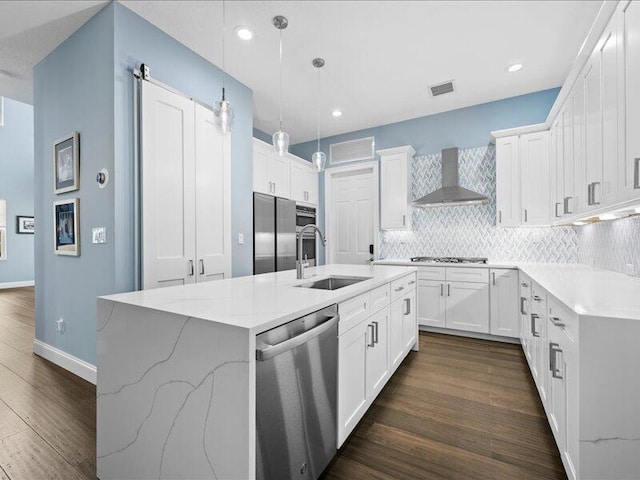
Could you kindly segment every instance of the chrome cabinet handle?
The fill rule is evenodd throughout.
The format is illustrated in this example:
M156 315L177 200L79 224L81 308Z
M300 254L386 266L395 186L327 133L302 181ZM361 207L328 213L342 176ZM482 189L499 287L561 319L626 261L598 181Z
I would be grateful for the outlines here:
M375 345L375 341L374 336L375 328L373 324L368 324L367 327L371 329L370 342L369 344L368 342L368 347L374 347Z
M588 205L599 205L601 201L596 201L596 186L601 186L601 182L592 182L589 186L589 192L588 199L589 197Z
M404 287L402 286L399 287L395 289L396 292L400 292L400 291L404 290Z
M634 189L640 189L640 157L634 159Z
M534 301L539 302L542 300L541 297L537 296L538 295L534 295L533 298Z
M521 283L521 286L525 288L527 288L529 286L526 282L522 282L524 283Z
M406 215L403 215L402 218L402 225L405 226L406 226Z
M550 318L552 323L557 326L565 329L566 325L559 317L555 316L551 316Z
M194 264L193 260L189 260L188 263L188 268L189 276L193 276L194 274Z
M500 209L498 212L498 223L502 223L502 212Z
M556 202L555 205L555 217L561 217L562 215L563 214L559 213L559 208L561 205L561 203L560 202Z
M416 282L417 281L413 280L407 283L410 285L412 285L416 283Z
M572 201L573 197L572 196L568 196L564 198L564 213L567 214L572 214L573 212L573 208Z
M539 319L539 315L532 313L530 317L531 319L531 332L532 336L536 337L540 337L540 335L537 331L536 326L536 320Z
M593 185L593 203L594 205L598 205L600 204L600 200L596 201L596 187L601 187L601 183L599 182L594 182ZM600 195L601 197L601 194Z
M525 223L528 222L528 210L526 209L524 209L524 219Z
M205 273L205 268L203 259L201 259L199 260L200 268L200 275L204 275Z
M447 296L450 296L450 284L447 284Z
M592 188L593 184L589 183L587 187L587 203L589 206L593 205L592 194Z
M411 305L410 298L406 298L404 299L405 305L405 312L404 314L405 316L410 314L411 312Z
M374 326L374 341L373 339L374 344L378 344L379 342L379 338L378 334L379 330L379 322L377 321L373 321L372 323Z
M440 286L440 296L444 296L444 284L441 283Z
M526 298L524 297L520 297L520 312L522 315L526 315L527 313L525 310L525 306Z
M553 378L559 379L563 379L563 375L560 375L560 370L557 365L557 353L563 353L562 349L559 348L559 344L551 342L550 341L549 346L550 369Z
M495 272L492 272L492 283L495 287L496 283L496 276Z

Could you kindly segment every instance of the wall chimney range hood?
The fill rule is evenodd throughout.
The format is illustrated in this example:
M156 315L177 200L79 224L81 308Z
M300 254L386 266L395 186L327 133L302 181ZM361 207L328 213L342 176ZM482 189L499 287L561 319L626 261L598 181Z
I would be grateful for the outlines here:
M459 186L458 167L458 148L442 149L442 187L428 194L413 202L413 206L424 208L446 206L462 206L484 204L490 203L488 197L481 194Z

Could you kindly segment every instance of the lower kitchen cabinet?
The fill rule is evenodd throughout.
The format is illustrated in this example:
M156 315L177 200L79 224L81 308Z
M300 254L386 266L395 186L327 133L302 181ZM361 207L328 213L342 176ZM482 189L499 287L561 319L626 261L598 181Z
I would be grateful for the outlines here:
M418 279L418 293L417 297L418 303L418 323L421 325L437 327L443 328L446 327L445 321L446 307L446 298L444 295L445 284L441 281L425 280Z
M489 333L489 285L485 283L457 282L451 282L446 285L447 304L446 321L446 328L476 332Z
M518 271L510 269L491 269L490 274L490 333L494 335L518 338L520 334L520 320L517 301L519 294Z
M341 446L399 365L417 341L417 330L415 302L416 295L415 290L416 277L415 272L394 282L385 289L381 287L342 303L337 307L343 323L343 313L347 330L339 330L338 345L338 436L337 449ZM361 319L367 313L360 313L359 316L349 315L354 309L353 304L369 304L372 313ZM393 296L389 294L392 284L397 290ZM353 324L349 319L356 319L357 324ZM387 299L391 297L396 299L390 303ZM369 301L361 300L369 295Z

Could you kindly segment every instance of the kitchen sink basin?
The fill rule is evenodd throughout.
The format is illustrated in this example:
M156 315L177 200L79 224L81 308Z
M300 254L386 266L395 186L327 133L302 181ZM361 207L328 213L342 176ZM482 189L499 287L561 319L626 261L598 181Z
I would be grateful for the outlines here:
M295 287L329 290L335 290L349 286L370 279L371 277L338 276L331 276L329 277L295 286Z

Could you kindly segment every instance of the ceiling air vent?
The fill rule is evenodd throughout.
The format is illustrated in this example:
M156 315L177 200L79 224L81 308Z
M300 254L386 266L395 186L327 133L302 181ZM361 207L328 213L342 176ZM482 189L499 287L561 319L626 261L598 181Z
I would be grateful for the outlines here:
M330 164L334 165L361 160L372 159L375 155L375 141L374 137L368 137L339 143L330 144Z
M454 82L453 80L441 84L433 85L429 87L430 94L432 98L446 94L454 92Z

